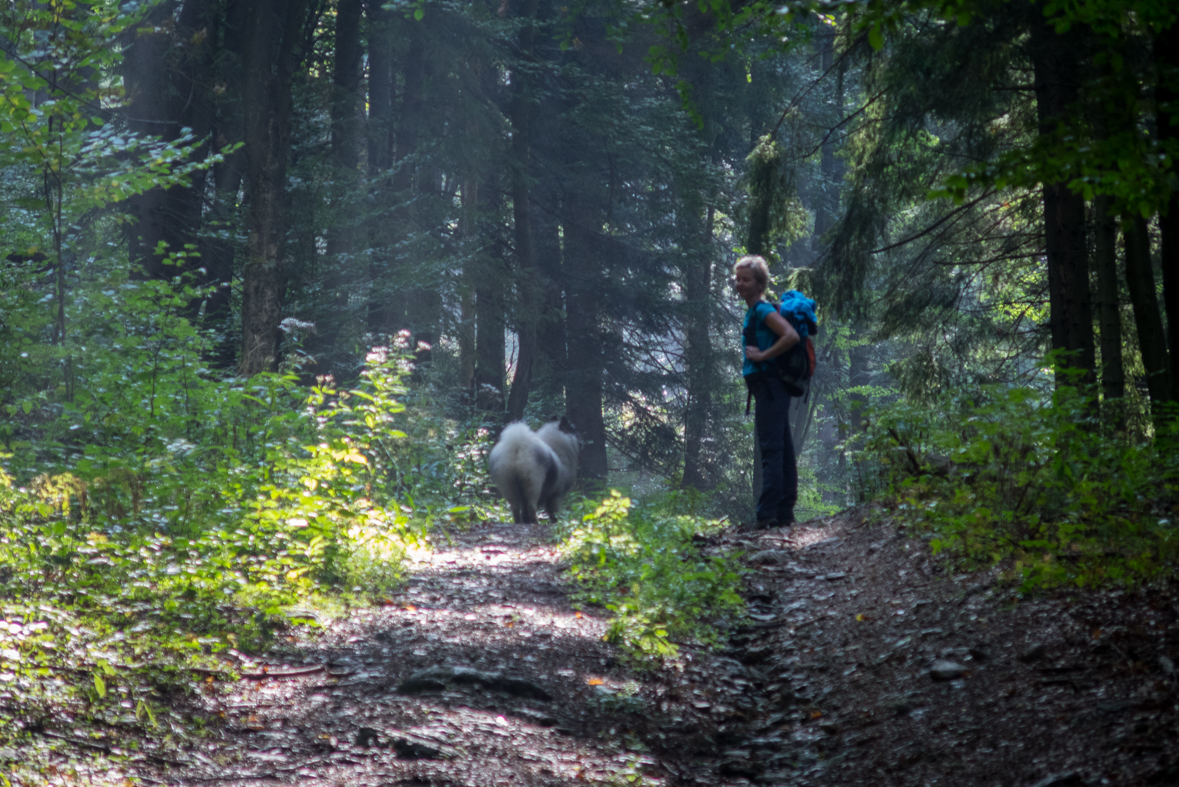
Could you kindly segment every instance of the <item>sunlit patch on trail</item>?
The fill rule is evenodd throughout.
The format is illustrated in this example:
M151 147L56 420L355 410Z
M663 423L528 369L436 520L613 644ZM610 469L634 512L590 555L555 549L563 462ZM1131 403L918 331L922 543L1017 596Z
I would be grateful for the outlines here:
M782 546L788 548L796 550L804 549L824 542L835 543L831 539L838 538L836 534L840 529L834 520L819 520L812 524L801 526L795 526L789 533L781 538Z

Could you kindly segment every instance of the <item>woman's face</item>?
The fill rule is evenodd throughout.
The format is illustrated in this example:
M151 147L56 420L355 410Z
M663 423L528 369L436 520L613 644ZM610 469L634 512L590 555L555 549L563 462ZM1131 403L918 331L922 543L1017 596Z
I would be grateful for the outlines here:
M734 287L739 297L747 300L752 296L760 296L761 292L763 288L757 283L752 269L748 267L738 268L735 274Z

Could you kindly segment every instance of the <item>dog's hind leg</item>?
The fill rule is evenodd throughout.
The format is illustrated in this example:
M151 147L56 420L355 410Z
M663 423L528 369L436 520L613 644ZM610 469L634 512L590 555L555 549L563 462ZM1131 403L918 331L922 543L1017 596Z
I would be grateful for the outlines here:
M558 515L560 507L561 499L560 495L554 495L544 502L543 506L551 522L558 522Z

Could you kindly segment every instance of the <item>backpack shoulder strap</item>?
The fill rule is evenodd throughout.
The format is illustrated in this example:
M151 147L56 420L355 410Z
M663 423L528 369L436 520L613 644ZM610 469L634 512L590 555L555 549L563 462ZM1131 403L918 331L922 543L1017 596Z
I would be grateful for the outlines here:
M756 331L759 321L764 322L766 313L762 306L767 306L777 311L777 306L767 301L760 301L753 307L754 312L748 324L743 328L743 336L746 343L752 345L756 345Z

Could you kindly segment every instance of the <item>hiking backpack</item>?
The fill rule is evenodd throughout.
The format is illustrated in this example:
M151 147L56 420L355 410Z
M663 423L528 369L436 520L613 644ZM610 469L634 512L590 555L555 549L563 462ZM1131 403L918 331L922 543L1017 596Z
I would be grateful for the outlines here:
M815 302L795 289L785 292L779 304L770 303L797 331L801 341L785 353L762 363L765 373L775 374L784 384L791 396L802 397L808 395L810 378L815 374L816 358L812 337L819 332L814 312ZM756 346L756 319L752 319L743 332L744 340L747 345Z

